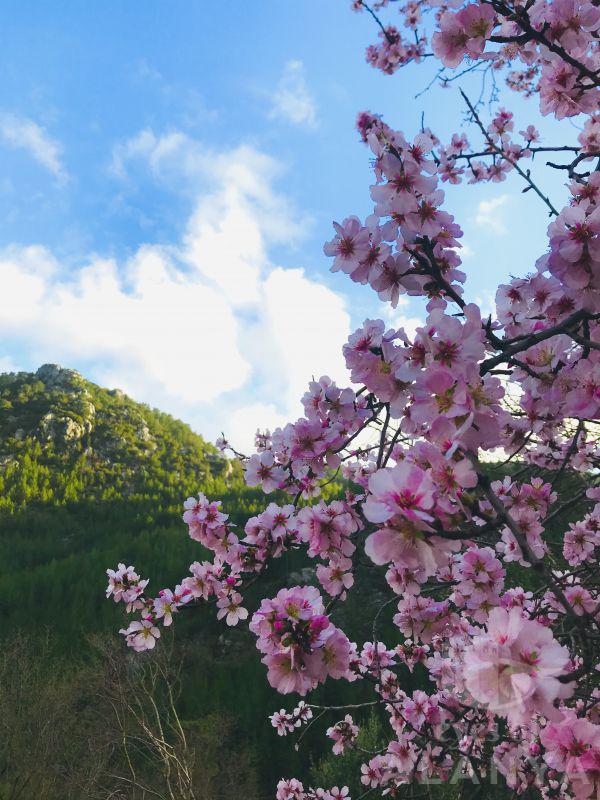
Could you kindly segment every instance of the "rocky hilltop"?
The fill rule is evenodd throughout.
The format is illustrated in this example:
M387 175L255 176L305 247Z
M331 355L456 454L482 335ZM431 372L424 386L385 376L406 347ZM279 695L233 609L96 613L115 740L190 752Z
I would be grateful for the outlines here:
M0 375L0 507L20 507L32 500L59 502L94 497L99 498L151 494L160 489L203 485L217 478L224 479L231 476L232 466L219 452L183 423L166 414L134 401L119 390L104 389L86 380L77 371L52 364L44 364L34 373L20 372Z

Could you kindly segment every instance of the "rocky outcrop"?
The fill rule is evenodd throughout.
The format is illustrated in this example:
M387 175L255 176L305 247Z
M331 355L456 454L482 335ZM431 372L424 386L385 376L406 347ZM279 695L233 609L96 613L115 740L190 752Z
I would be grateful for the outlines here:
M91 422L80 423L68 416L58 416L52 412L48 412L41 419L39 425L39 438L45 442L52 442L66 443L79 440L87 433L91 431L92 427Z
M43 383L51 409L41 416L35 430L31 431L32 435L43 443L53 443L61 446L78 442L93 431L96 410L82 376L76 370L64 368L56 364L44 364L35 373L34 378ZM56 409L52 399L57 393L65 393L68 397L68 412Z
M75 370L64 368L56 364L44 364L35 372L35 377L43 382L48 387L70 386L83 380L81 375Z

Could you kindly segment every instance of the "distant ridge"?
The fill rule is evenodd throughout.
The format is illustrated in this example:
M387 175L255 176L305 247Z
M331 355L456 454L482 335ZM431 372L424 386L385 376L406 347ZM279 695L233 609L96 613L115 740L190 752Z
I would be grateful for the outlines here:
M60 504L71 501L139 496L156 496L163 493L183 495L218 478L235 480L239 470L187 425L166 414L134 401L118 389L108 390L88 381L77 371L54 364L44 364L34 373L22 372L0 374L0 509L15 510L33 502Z

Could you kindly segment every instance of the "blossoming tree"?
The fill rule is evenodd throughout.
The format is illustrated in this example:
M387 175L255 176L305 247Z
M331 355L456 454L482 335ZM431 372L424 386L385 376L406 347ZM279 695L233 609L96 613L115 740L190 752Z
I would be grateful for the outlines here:
M270 433L257 434L255 454L242 458L248 485L289 494L286 505L265 501L265 510L236 532L219 502L200 496L184 502L189 535L214 554L211 560L193 563L180 585L153 595L131 566L109 571L108 593L136 618L122 632L135 651L150 649L183 606L212 601L227 626L249 620L270 684L283 694L303 697L270 717L282 736L312 723L315 707L327 715L334 754L356 747L362 707L379 708L387 720L386 745L365 757L361 770L362 795L401 797L414 784L461 779L463 797L499 773L511 791L551 798L596 798L600 796L599 584L595 550L600 546L599 428L600 420L600 8L595 0L412 0L404 4L380 0L372 6L355 0L353 8L371 15L379 27L379 43L368 48L366 60L386 73L432 58L441 62L436 78L446 84L473 70L499 77L558 121L577 117L580 134L568 128L556 143L542 143L535 127L523 121L517 134L512 112L499 108L486 125L480 105L462 94L478 143L457 132L446 144L425 128L408 137L370 113L358 114L358 130L373 154L372 216L334 223L334 236L324 247L334 266L396 306L400 293L423 298L425 320L414 336L367 319L343 347L352 386L339 387L326 376L309 383L302 418ZM461 229L444 203L443 183L500 181L510 172L517 173L551 219L547 239L527 274L497 288L495 317L484 318L465 290L460 254ZM394 639L383 643L376 634L380 607L373 608L373 641L352 642L336 622L336 611L358 584L365 562L384 573L389 595L384 605L396 604ZM250 612L243 605L244 588L287 551L303 548L316 565L312 584L285 587ZM328 680L354 682L372 691L372 700L341 709L311 702L311 691ZM557 210L526 165L545 158L568 179L569 202ZM349 798L348 787L313 788L283 777L276 789L277 800ZM339 472L347 481L346 497L327 503L320 496L321 487ZM405 691L412 670L427 676L428 691ZM379 17L393 11L404 32Z

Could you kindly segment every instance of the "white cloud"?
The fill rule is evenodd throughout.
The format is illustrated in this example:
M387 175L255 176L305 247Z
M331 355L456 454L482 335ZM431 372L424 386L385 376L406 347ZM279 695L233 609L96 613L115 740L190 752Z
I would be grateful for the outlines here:
M278 361L285 365L280 380L280 391L286 407L292 410L313 376L317 379L325 374L339 382L345 383L349 380L340 348L350 332L350 318L342 298L330 289L307 278L301 269L287 270L275 268L264 282L264 321L265 333L271 337L274 347L279 353Z
M303 237L312 220L293 208L287 198L273 190L273 185L283 172L282 165L278 161L250 146L245 145L223 152L208 147L185 134L177 131L157 137L151 130L145 130L113 148L110 169L116 177L127 179L131 170L142 164L144 171L149 167L153 177L170 188L174 186L191 194L202 208L201 215L209 215L213 223L222 212L224 204L233 203L237 206L242 205L255 216L267 242L295 244ZM213 208L215 201L222 209Z
M61 159L62 149L58 142L51 137L46 130L30 119L12 113L4 112L0 114L0 139L7 145L15 149L22 149L26 151L42 166L62 182L68 178Z
M110 377L122 388L133 389L136 396L147 399L157 392L185 402L211 401L225 391L238 388L248 376L250 367L239 351L236 340L237 328L233 314L225 298L211 288L190 280L174 268L167 255L158 248L144 246L120 271L116 262L93 259L69 281L44 278L27 259L27 253L0 259L0 285L6 302L0 312L0 331L22 341L38 361L57 360L69 365L83 361L93 363L99 375Z
M271 95L271 107L268 118L275 119L282 119L297 125L315 129L317 122L317 110L315 101L307 85L304 66L300 60L291 60L286 63L281 77L275 90Z
M472 258L474 252L471 246L467 242L461 242L462 246L461 248L457 248L457 251L462 261Z
M117 173L127 177L132 160L143 160L157 179L179 182L184 178L196 187L196 200L180 240L165 246L143 244L129 260L121 263L91 255L81 260L84 266L67 276L51 253L43 248L11 248L0 255L0 338L10 337L29 363L57 361L80 370L103 385L118 386L133 396L182 417L208 437L224 431L242 447L249 448L255 428L276 425L301 413L300 398L313 374L347 380L340 349L349 332L350 319L342 298L298 269L283 269L270 262L269 251L273 242L298 240L305 226L288 202L272 188L281 166L249 146L218 154L177 132L160 138L146 131L117 150Z
M475 224L480 227L500 235L507 232L502 209L510 198L509 194L504 194L490 200L482 200L478 205L475 217Z
M238 451L249 455L254 449L254 435L257 430L263 431L268 430L272 431L277 427L283 427L286 423L291 421L291 417L280 412L274 404L257 402L235 409L227 419L226 434L228 439Z

